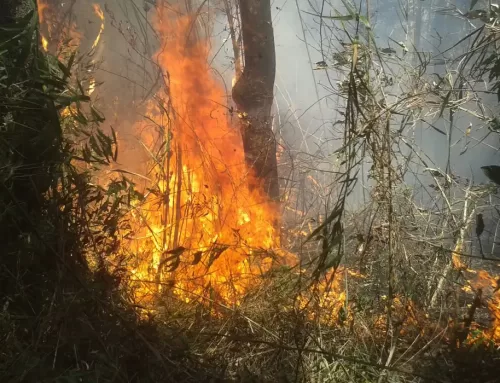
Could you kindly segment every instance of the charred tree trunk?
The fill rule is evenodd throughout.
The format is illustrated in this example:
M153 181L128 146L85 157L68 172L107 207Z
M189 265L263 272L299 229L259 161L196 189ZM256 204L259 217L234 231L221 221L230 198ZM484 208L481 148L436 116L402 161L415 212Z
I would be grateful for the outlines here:
M277 172L276 143L272 128L271 113L276 65L274 39L271 14L270 0L239 0L244 51L244 67L243 72L234 86L232 92L233 99L239 111L241 131L247 165L252 169L257 179L271 199L275 200L279 199L279 188Z

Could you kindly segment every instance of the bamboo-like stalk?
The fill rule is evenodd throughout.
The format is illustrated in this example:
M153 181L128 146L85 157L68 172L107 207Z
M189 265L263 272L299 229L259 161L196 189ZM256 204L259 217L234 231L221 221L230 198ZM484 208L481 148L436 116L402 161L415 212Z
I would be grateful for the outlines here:
M456 261L460 261L460 254L462 250L466 234L475 212L473 208L471 212L469 212L471 201L471 192L469 187L466 191L462 216L462 222L459 233L455 242L453 251L450 259L446 265L438 281L436 288L432 294L429 304L431 308L435 307L440 293L443 289L448 275L451 271Z
M230 34L233 49L235 69L234 83L236 83L241 75L243 71L243 66L241 52L241 44L240 39L236 36L241 36L241 32L238 31L234 21L236 19L238 19L238 15L236 12L233 16L232 8L229 0L224 0L224 5L227 18L229 24Z

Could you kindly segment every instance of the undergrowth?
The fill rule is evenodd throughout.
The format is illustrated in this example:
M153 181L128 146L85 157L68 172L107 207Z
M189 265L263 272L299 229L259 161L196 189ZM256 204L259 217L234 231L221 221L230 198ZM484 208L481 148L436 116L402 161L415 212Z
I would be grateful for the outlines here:
M116 382L203 381L210 377L209 371L186 352L176 352L175 336L159 330L157 324L141 320L138 315L123 299L118 290L117 275L110 276L97 262L89 264L90 254L97 260L116 246L116 232L121 222L123 208L130 199L130 183L125 177L118 177L106 185L97 185L95 177L100 168L107 166L116 159L116 138L113 133L106 134L98 127L103 118L92 105L75 75L77 58L76 51L65 62L41 53L38 43L38 19L35 12L25 9L23 14L0 26L0 146L0 292L1 307L0 312L0 382Z

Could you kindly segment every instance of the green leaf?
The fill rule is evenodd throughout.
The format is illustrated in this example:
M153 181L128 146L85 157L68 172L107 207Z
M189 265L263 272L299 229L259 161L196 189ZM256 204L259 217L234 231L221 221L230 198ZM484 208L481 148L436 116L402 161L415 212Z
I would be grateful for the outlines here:
M92 116L95 122L101 123L105 121L105 118L94 108L95 107L91 105L90 108Z
M71 75L71 70L76 56L76 52L73 52L70 57L66 66L67 72L69 73L68 77L72 76Z
M57 63L58 67L61 71L63 74L63 79L65 79L71 76L71 72L70 71L62 62L58 60Z
M351 3L346 0L342 0L342 2L344 6L351 15L355 15L357 12L355 8Z
M84 101L89 101L90 99L88 96L84 95L80 95L66 96L60 95L56 97L55 101L59 106L66 107L71 105L72 103Z
M102 157L103 155L103 154L100 147L99 146L95 137L96 136L91 136L89 140L90 146L93 151L99 156Z
M141 193L132 188L129 193L130 199L132 201L134 200L139 201L143 201L144 199L144 194Z
M15 23L9 24L4 24L0 25L0 47L7 44L20 39L24 35L34 32L33 26L37 24L38 19L38 15L32 9L22 18L16 20Z
M110 137L103 133L101 129L97 129L97 138L99 141L100 147L104 156L108 162L109 162L112 157L113 153L112 152L112 141Z
M88 121L84 114L82 113L80 109L79 110L78 108L76 113L71 113L72 117L79 123L83 125L87 125L88 123Z
M81 93L81 94L85 94L86 93L81 83L81 81L77 81L77 84L79 89Z
M311 233L308 237L305 242L307 242L313 238L317 236L320 231L342 214L343 210L341 206L339 206L335 209L334 209L327 219Z
M43 74L38 77L37 82L41 84L42 85L50 86L54 87L54 90L61 91L63 90L66 85L65 81L62 80L58 78L53 75L49 74L47 75Z
M84 160L86 163L90 163L91 161L91 157L92 157L90 149L86 144L82 151L83 162Z
M106 193L108 196L116 194L125 190L126 190L126 188L121 182L113 181L108 185L108 189L106 192Z
M360 15L359 17L359 21L360 21L364 24L367 29L371 29L370 23L369 22L367 18L367 17Z
M355 16L353 15L342 15L338 16L323 16L323 18L331 19L336 20L346 21L350 21L355 19Z

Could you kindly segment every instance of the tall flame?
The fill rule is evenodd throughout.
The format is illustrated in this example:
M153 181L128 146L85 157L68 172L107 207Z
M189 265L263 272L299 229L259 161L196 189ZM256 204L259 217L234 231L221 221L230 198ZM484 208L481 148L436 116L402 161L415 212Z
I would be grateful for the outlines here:
M192 38L193 18L189 16L174 17L160 10L155 25L163 46L155 57L164 74L165 86L151 103L147 114L148 120L137 124L136 128L152 158L149 174L155 183L148 185L149 194L133 213L134 240L128 241L122 250L130 250L137 262L133 272L136 278L136 297L145 296L153 290L149 282L154 276L157 281L175 283L175 292L187 301L209 290L228 302L237 303L242 292L253 283L253 278L269 268L273 262L272 249L280 246L275 226L277 211L256 188L249 187L253 180L245 165L242 142L238 130L229 123L228 110L223 104L226 96L223 86L214 79L208 61L209 43Z
M41 23L45 22L44 21L45 12L48 10L48 4L46 3L42 0L37 0L37 6L39 21Z
M92 49L95 49L99 43L101 37L104 32L105 24L105 19L104 14L101 8L98 4L94 3L93 6L94 13L98 16L101 21L101 24L99 32L97 36L92 45Z
M297 258L281 250L276 225L278 210L256 186L256 182L245 165L242 141L238 129L230 124L230 111L225 105L226 91L213 75L207 60L211 44L193 32L194 17L159 9L154 25L161 40L161 48L154 57L163 74L164 86L147 105L146 118L134 126L150 158L146 171L149 182L143 185L144 198L134 204L129 217L132 234L125 236L117 253L109 258L110 264L124 260L130 273L129 286L136 300L146 303L158 292L174 294L186 301L209 295L210 299L221 299L226 303L237 304L247 289L255 285L257 278L277 261L295 265ZM330 282L319 286L315 303L324 313L331 313L319 319L326 323L333 323L339 319L338 313L346 308L347 300L339 279L328 278ZM490 288L488 307L494 321L487 334L496 342L500 343L500 282L482 270L475 281L469 282L473 288ZM45 24L49 35L41 35L42 46L47 51L52 37L54 13L43 0L37 0L40 21ZM97 47L103 37L105 25L104 13L98 4L93 4L93 11L101 21L100 30L92 45L92 49ZM454 267L461 270L466 269L459 256L463 243L456 244L453 254ZM412 303L404 304L398 298L394 300L396 313L414 311ZM72 37L78 45L81 37L73 22L63 34ZM299 298L299 307L305 309L312 302L307 293ZM94 92L96 81L91 77L88 92ZM310 176L310 181L319 188L317 181ZM416 321L413 314L410 321Z
M45 15L48 10L48 4L47 4L41 0L37 0L37 7L39 22L42 25L45 21ZM48 49L48 41L46 37L43 33L40 32L40 36L42 45L42 47L47 53Z

